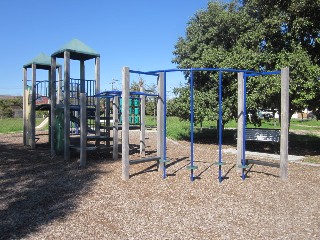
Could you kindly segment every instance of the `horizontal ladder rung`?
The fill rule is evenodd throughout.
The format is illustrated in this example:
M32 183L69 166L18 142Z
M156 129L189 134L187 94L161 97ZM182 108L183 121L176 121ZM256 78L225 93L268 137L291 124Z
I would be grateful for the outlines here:
M89 135L88 137L87 135L87 140L97 140L112 141L113 139L113 138L105 136L101 136Z
M129 164L131 165L133 164L137 164L147 162L154 161L158 161L162 158L158 157L150 157L148 158L144 158L132 160L129 160Z
M93 146L86 147L86 150L89 151L93 151L97 149L98 148L94 146ZM70 146L70 149L77 150L75 151L79 151L82 149L78 146Z

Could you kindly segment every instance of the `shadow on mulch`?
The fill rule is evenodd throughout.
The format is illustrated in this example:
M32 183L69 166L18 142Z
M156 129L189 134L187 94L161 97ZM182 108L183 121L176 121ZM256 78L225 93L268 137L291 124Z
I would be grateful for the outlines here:
M88 163L89 167L81 169L76 161L71 161L67 163L61 158L50 159L50 150L40 145L35 151L20 145L8 145L0 144L0 202L0 239L13 239L26 237L29 234L38 230L42 225L46 225L55 220L64 218L76 208L80 196L88 193L93 185L93 181L101 174L107 174L107 172L98 171L96 165L102 162L102 160L95 160Z

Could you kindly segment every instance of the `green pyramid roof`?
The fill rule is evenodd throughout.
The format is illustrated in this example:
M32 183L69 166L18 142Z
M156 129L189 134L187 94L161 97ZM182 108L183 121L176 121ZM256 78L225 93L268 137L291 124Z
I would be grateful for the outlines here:
M27 68L32 68L32 64L36 64L36 68L38 69L49 70L51 69L51 57L43 53L40 53L39 55L29 62L22 67ZM57 64L57 68L58 67L62 65Z
M96 52L96 51L79 40L78 39L74 39L72 40L63 46L58 50L52 54L53 57L62 58L64 58L64 51L69 51L70 53L70 59L75 60L88 60L100 56L100 54Z

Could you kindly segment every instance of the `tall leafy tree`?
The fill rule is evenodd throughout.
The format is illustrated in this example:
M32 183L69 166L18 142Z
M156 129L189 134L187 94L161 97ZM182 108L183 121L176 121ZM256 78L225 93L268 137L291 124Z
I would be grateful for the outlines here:
M319 66L320 53L319 49L320 19L317 13L320 9L320 1L300 1L253 0L249 1L232 1L228 4L215 1L209 2L207 9L199 11L190 20L186 29L186 36L179 39L175 46L173 62L182 68L198 67L233 68L260 71L278 70L282 67L289 66L291 79L290 86L290 103L291 113L304 108L317 109L319 105L320 88L318 79L320 75ZM249 79L247 88L248 92L248 109L266 108L280 109L280 82L279 77L260 77ZM224 109L224 120L227 121L232 118L236 118L237 85L235 74L224 74L223 83ZM217 75L209 72L200 72L196 74L195 88L200 91L217 90ZM217 97L217 93L213 94Z

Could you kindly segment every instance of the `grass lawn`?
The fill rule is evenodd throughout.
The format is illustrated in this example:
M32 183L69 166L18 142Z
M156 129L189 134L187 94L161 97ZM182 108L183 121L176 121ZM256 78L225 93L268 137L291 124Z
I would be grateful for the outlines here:
M307 156L305 161L315 163L320 163L320 150L319 146L320 140L320 136L315 134L314 130L320 131L320 121L312 120L291 120L290 126L290 130L303 130L308 132L301 134L298 131L294 133L291 132L289 138L289 154ZM167 117L167 136L176 140L183 140L190 141L190 122L181 120L177 117ZM216 124L215 122L204 121L202 130L199 125L195 125L194 130L194 141L198 143L203 143L218 144L218 134ZM226 124L223 133L223 144L236 146L235 136L237 124L234 120ZM271 120L269 121L263 121L261 127L259 128L280 129L280 124ZM255 150L264 151L274 153L273 149L268 146L264 146L263 144L258 143L253 145L248 145L248 150L251 146ZM156 121L147 116L147 125L151 125L156 126ZM248 124L248 128L254 128L254 124Z
M290 126L290 130L302 130L307 131L307 134L291 133L289 138L290 144L289 154L291 154L307 156L306 161L316 163L320 163L320 150L319 146L320 140L320 136L315 134L315 131L320 131L320 121L312 120L291 120ZM181 120L177 117L167 117L167 136L176 140L183 140L190 141L190 122ZM202 130L199 125L195 125L194 130L194 141L200 143L208 143L217 144L218 142L216 122L210 121L204 121ZM10 118L8 119L0 119L0 133L4 133L19 132L23 131L23 118ZM225 125L223 133L223 144L235 145L235 136L237 124L235 121L231 121ZM269 120L271 121L263 121L261 128L274 128L279 129L280 127L278 121ZM156 126L156 119L152 116L146 116L146 126ZM36 118L36 125L39 125L43 120L43 118ZM251 124L247 124L249 128L254 128L255 126Z
M304 162L306 162L320 164L320 156L306 156L306 159L305 157Z
M5 119L0 119L0 133L6 133L19 132L23 131L23 119L21 118L3 118ZM40 124L44 119L42 118L37 118L36 121L36 126Z
M172 138L178 140L183 139L187 136L190 137L190 122L188 121L181 120L177 117L167 117L167 135ZM311 134L315 130L320 130L320 121L312 120L299 120L293 119L290 123L290 130L309 130ZM268 121L262 121L262 123L259 127L249 123L247 124L247 128L254 128L256 127L261 128L276 129L280 129L280 123L277 121L272 120ZM203 121L203 129L216 129L217 127L216 122L210 121ZM224 125L225 130L228 129L237 129L237 121L233 120ZM146 125L149 126L156 126L156 120L152 116L147 116ZM195 124L194 128L196 133L200 131L200 125Z

